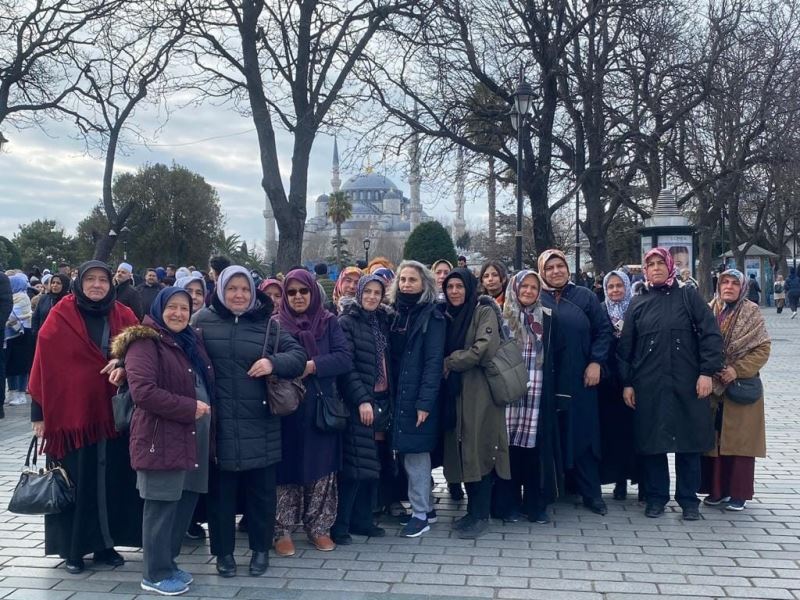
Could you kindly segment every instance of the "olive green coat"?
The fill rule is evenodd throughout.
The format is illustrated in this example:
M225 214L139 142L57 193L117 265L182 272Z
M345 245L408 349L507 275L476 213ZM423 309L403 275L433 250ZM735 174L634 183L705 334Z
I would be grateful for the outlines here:
M764 399L763 395L756 403L748 405L737 404L723 396L713 395L711 403L715 420L720 404L724 405L721 432L718 432L716 448L706 455L710 456L726 455L731 456L766 457L766 450ZM764 342L730 365L736 370L738 378L747 378L755 376L764 366L769 358L771 347L770 342Z
M510 470L505 408L494 404L485 374L481 364L496 353L501 341L496 314L492 307L478 304L465 339L465 349L454 352L445 358L445 368L462 374L461 395L457 398L456 409L457 417L455 429L444 433L444 474L447 482L476 482L494 470L502 479L510 479Z

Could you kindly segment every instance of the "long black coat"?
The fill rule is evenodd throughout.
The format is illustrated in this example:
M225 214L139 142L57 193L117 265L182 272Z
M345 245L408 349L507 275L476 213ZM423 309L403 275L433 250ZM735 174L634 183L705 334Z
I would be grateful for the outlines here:
M142 303L141 297L138 291L133 287L133 281L130 279L117 285L116 288L117 301L129 307L135 314L139 321L143 319L145 312ZM149 312L149 306L147 308Z
M263 292L258 292L256 308L236 318L214 294L211 307L199 311L194 324L202 336L215 373L215 402L212 415L216 444L215 451L218 468L227 471L239 471L266 467L281 461L281 418L272 415L266 401L266 378L254 378L246 375L252 364L262 357L268 320L272 312L272 303ZM273 364L273 372L277 377L290 379L300 376L305 370L306 352L291 335L281 330L279 340L274 339L277 330L273 325L267 345L266 354Z
M617 352L620 374L623 386L634 388L636 404L634 415L634 433L637 452L643 454L686 453L706 452L714 446L714 428L709 398L699 399L696 392L697 379L701 375L712 376L723 368L723 341L715 318L696 290L679 286L676 281L672 286L645 290L642 295L634 297L628 310Z
M360 418L359 409L361 404L368 403L374 408L374 390L377 378L376 347L375 337L368 321L368 313L355 303L346 308L343 315L339 317L339 322L353 354L353 369L342 375L338 379L339 388L350 409L350 419L343 440L343 463L340 478L354 480L370 480L379 478L381 466L373 427L363 425ZM375 313L384 336L388 339L388 313L386 308L380 306ZM388 370L390 361L386 355L386 365Z
M415 306L412 310L402 356L396 356L394 351L392 365L393 401L392 449L400 453L419 453L432 452L435 448L440 435L438 397L443 367L446 324L443 316L434 303ZM418 410L428 411L428 417L420 427L416 426Z

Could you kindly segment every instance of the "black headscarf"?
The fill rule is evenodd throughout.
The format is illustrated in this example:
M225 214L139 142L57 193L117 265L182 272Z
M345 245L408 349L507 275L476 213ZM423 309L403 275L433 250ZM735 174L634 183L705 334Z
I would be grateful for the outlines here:
M73 292L76 298L76 302L79 309L87 315L94 316L107 316L113 307L116 300L116 292L113 282L113 276L109 266L100 261L94 260L90 260L80 265L75 283ZM94 301L84 294L83 287L83 279L87 272L94 268L99 268L106 272L109 280L109 291L105 297L98 301Z
M457 268L450 272L442 284L446 303L447 330L445 342L445 357L449 356L452 352L464 349L467 333L472 321L478 298L478 279L466 268ZM453 429L456 424L456 417L455 400L461 393L462 378L460 373L450 371L445 381L446 400L444 414L444 424L446 429ZM459 279L465 287L464 303L459 306L453 306L447 295L447 285L451 279Z
M50 291L49 294L52 298L52 306L55 306L59 301L70 293L70 289L71 281L67 275L58 273L53 275L50 281L51 286L54 279L58 279L62 285L62 289L60 293L57 294Z
M208 366L198 350L198 340L197 335L193 328L189 325L180 332L176 333L168 328L163 318L164 311L171 298L177 294L182 294L188 299L190 316L192 312L192 298L184 288L168 287L161 290L154 299L149 312L150 318L161 328L170 334L178 345L184 352L195 370L205 379Z

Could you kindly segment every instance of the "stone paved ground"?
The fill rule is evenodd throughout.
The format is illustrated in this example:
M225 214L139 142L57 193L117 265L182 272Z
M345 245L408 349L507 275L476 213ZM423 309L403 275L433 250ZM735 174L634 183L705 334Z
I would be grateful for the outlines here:
M791 322L786 314L778 318L771 309L767 313L774 351L764 375L767 393L769 458L757 463L757 498L740 514L705 507L702 522L683 523L673 502L663 519L646 519L635 499L620 503L609 499L610 512L605 518L569 504L557 504L551 525L493 523L490 534L475 542L454 539L448 523L464 509L451 502L439 481L437 492L440 521L425 537L411 540L396 537L397 525L386 523L389 536L379 539L357 538L353 545L323 555L301 540L297 556L286 559L273 558L267 576L260 578L241 576L227 581L217 577L206 544L186 544L181 564L196 576L187 598L414 600L454 597L566 600L630 600L654 597L681 598L800 599L800 442L798 435L800 421L798 359L800 319ZM0 510L0 598L16 600L56 600L129 599L139 595L141 553L135 549L123 550L128 564L116 569L89 568L79 576L70 576L60 567L61 559L43 556L43 531L41 518L18 516ZM6 507L21 464L29 430L24 408L10 407L7 420L0 421L0 507ZM247 566L245 539L239 534L237 553L240 564Z

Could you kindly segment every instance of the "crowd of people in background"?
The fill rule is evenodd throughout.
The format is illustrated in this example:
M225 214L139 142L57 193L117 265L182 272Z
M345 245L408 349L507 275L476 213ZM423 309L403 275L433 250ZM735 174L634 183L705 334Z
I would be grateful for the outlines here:
M382 258L342 269L334 281L324 263L265 278L220 256L211 259L207 272L172 265L147 269L136 286L133 266L123 261L115 271L97 260L29 278L22 273L0 274L0 314L7 314L5 367L10 404L25 403L30 392L32 425L49 457L62 463L77 487L75 507L45 518L45 553L64 557L67 572L82 573L88 553L96 563L124 564L115 546L143 547L142 589L170 596L187 592L193 576L178 564L183 538L208 536L219 576L232 577L239 572L234 553L236 527L247 532L250 576L267 572L270 548L280 557L292 557L299 532L321 553L353 543L353 536L384 537L386 519L399 519L401 537L420 537L438 522L431 471L441 466L453 499L467 498L466 512L450 525L460 539L478 539L496 521L549 523L554 501L571 497L598 516L609 512L601 486L613 483L613 500L626 501L630 482L636 484L646 517L662 517L671 494L667 454L675 454L675 498L684 520L699 520L701 503L739 512L754 495L755 459L766 455L763 388L752 386L769 357L770 341L761 311L753 301L754 282L734 268L718 272L714 299L706 305L689 272L678 273L669 250L655 248L646 253L640 273L623 268L596 276L572 275L566 256L556 248L540 254L536 267L511 274L503 261L489 259L476 270L441 259L428 266L408 259L396 266ZM519 398L502 398L490 377L489 364L513 347L524 368L525 390ZM127 388L134 406L129 432L116 428L110 398ZM303 397L293 410L276 415L269 396L282 381ZM794 317L800 297L800 280L794 272L780 286Z

